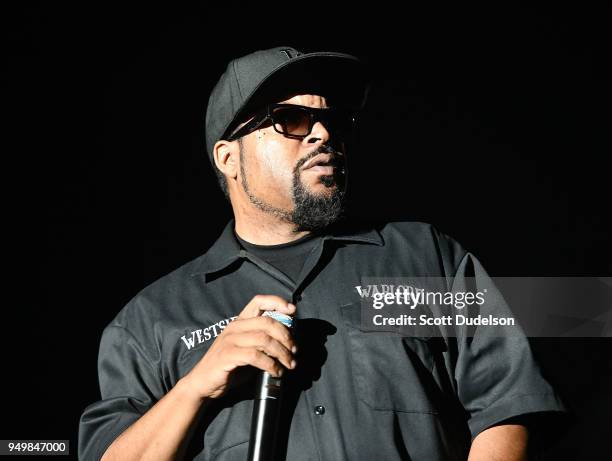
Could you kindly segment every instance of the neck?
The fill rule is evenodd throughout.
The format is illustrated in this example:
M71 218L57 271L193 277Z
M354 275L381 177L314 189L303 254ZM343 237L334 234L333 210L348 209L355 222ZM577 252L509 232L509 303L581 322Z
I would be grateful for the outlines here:
M235 220L235 230L239 237L248 242L258 245L274 245L286 243L297 240L305 235L309 234L309 231L294 232L295 225L278 216L272 214L259 209L249 203L242 206L232 204Z

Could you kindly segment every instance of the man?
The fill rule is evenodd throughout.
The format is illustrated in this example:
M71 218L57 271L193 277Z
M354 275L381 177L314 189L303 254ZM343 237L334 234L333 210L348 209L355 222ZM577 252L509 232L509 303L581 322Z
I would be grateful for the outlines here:
M468 336L410 337L393 332L364 332L360 320L360 288L363 277L429 276L461 280L474 273L486 282L488 278L476 259L453 240L422 223L394 223L374 228L355 228L339 221L346 184L353 113L364 104L368 81L361 61L340 53L301 53L288 46L256 52L232 61L211 94L206 116L207 150L235 215L209 252L149 286L133 299L104 331L100 347L99 370L102 400L86 408L80 422L79 449L81 459L173 459L184 455L198 459L239 460L246 459L254 393L253 372L258 369L283 377L285 389L276 458L296 460L437 459L526 460L528 434L520 415L563 410L558 398L539 372L524 336L498 337L484 328L477 328ZM285 326L261 314L269 310L296 317L293 335Z

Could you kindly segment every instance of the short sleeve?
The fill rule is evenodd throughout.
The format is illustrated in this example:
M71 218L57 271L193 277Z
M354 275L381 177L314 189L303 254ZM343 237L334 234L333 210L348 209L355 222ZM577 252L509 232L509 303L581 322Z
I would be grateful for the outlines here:
M79 427L78 453L81 460L99 460L113 441L161 398L164 394L156 367L132 333L123 327L111 324L104 330L99 348L98 368L101 396L101 400L87 407L81 417Z
M539 367L534 358L528 339L518 324L509 335L507 328L504 332L491 325L466 327L461 331L457 331L458 351L454 372L459 400L469 414L468 424L473 439L484 430L507 419L528 414L544 412L562 412L566 411L561 400L552 387L543 376ZM479 313L485 316L491 314L497 317L512 316L511 310L501 294L478 260L471 253L466 253L459 266L453 282L452 290L487 291L486 301L479 309Z

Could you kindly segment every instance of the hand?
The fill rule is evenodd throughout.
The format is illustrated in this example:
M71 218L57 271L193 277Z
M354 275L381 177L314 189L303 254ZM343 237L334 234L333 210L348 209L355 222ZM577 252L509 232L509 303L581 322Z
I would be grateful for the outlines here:
M200 399L217 398L223 395L227 389L230 373L238 367L250 365L278 377L283 374L283 367L291 369L296 368L293 356L297 350L289 329L280 322L269 317L260 315L265 311L277 311L284 314L293 315L296 309L294 305L275 295L256 295L244 308L236 319L227 325L202 358L183 379Z

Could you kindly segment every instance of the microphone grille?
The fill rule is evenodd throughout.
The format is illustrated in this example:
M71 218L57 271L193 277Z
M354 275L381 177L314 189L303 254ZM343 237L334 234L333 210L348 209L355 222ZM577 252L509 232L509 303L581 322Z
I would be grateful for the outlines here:
M272 318L282 323L286 326L291 329L293 326L294 319L290 316L285 314L280 313L276 311L266 311L261 315L263 316L267 316Z

